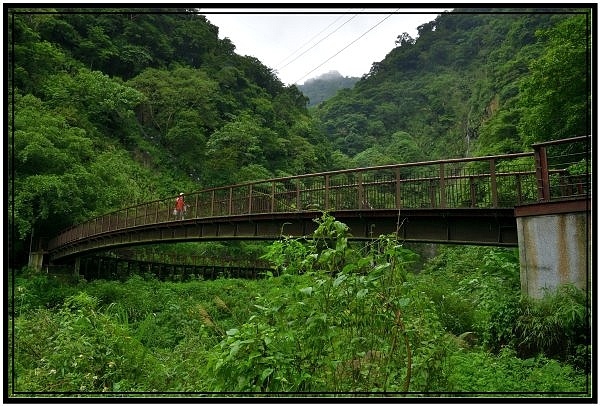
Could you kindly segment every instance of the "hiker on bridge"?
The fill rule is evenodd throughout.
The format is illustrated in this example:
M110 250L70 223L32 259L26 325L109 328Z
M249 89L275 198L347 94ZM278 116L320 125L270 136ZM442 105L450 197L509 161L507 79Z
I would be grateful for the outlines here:
M184 194L182 191L176 199L174 213L178 220L183 220L184 218L187 207L184 200Z

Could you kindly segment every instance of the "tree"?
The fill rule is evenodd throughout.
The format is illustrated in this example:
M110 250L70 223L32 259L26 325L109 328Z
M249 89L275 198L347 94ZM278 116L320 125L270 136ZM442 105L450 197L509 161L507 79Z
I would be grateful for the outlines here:
M227 124L211 135L207 143L205 172L204 173L204 184L208 186L219 186L235 182L237 178L237 173L240 168L252 164L258 164L264 167L268 165L264 153L263 146L261 142L270 131L262 126L255 117L248 113L244 113L235 120Z
M75 114L72 118L76 124L85 128L89 131L95 131L99 130L123 135L123 128L127 120L133 117L128 114L136 106L143 101L144 95L136 90L111 79L101 72L81 68L75 74L61 73L49 76L44 81L41 87L40 93L50 107L67 115Z
M521 86L523 115L519 125L519 130L523 137L526 145L536 142L590 134L591 128L590 46L591 41L587 24L588 15L578 14L561 22L554 28L539 33L541 39L548 39L545 53L531 64L531 75Z
M22 95L17 92L14 97L15 103L10 106L14 116L14 127L9 120L9 165L10 187L9 210L13 215L9 219L10 226L14 226L15 233L12 237L17 240L26 241L32 234L36 237L51 237L68 226L113 209L157 197L154 193L157 188L154 177L150 171L143 169L124 151L91 136L85 129L69 124L69 119L53 108L32 95Z
M396 38L395 44L398 46L409 46L415 44L415 39L414 39L406 32L405 32L400 35Z
M209 77L207 73L200 70L182 66L178 66L170 70L148 69L141 74L126 83L145 95L145 101L140 107L138 113L143 125L150 127L158 134L165 146L169 147L165 138L171 128L175 125L178 115L186 115L188 122L191 116L184 111L195 112L196 121L195 126L204 127L209 130L220 125L219 115L216 108L216 103L221 99L218 84Z

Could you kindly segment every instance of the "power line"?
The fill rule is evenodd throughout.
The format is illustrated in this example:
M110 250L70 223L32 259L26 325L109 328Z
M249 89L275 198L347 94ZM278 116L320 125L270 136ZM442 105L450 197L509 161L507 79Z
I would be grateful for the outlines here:
M357 16L359 14L355 14L332 32L322 39L316 43L311 47L283 66L278 69L282 69L284 68L296 60L309 51L315 47L323 41L328 38L333 34L343 27L346 24Z
M280 65L297 52L325 31L343 17L343 15L340 15L332 22L326 27L318 33L316 34L307 41L302 45L282 60L276 64L276 67Z
M396 13L396 12L401 9L399 7L397 10L392 13L388 15L357 38L344 47L319 65L303 76L295 81L293 82L295 83L299 82L301 80L329 61L360 39L369 32L385 21L387 19Z

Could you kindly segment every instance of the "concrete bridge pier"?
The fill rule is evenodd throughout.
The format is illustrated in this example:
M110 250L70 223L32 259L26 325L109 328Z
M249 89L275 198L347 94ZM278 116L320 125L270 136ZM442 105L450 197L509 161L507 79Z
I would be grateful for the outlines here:
M521 263L520 267L521 289L523 294L533 298L541 298L547 293L553 292L562 285L572 284L581 289L589 292L591 287L591 233L590 212L591 204L589 199L555 202L546 202L516 207L515 214L517 223L518 243Z
M44 260L44 256L45 252L43 251L35 251L29 253L29 257L28 264L29 267L34 269L37 271L41 271L43 267Z
M42 270L47 260L47 256L46 239L39 239L33 240L32 238L29 255L28 262L28 266L38 271Z

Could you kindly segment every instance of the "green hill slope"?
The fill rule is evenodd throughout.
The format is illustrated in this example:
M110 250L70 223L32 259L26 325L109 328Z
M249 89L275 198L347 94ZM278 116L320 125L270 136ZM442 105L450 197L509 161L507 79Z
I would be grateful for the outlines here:
M315 112L328 138L347 160L340 158L340 164L373 164L406 161L416 158L430 159L522 151L532 142L587 134L590 129L590 85L589 76L590 38L586 33L588 14L582 10L546 9L457 9L419 27L419 36L415 40L405 33L398 36L397 45L382 61L374 63L369 73L350 90L342 91L316 108Z
M237 55L233 44L228 39L218 40L218 29L201 16L184 9L93 9L37 9L9 9L8 48L12 67L9 71L9 109L14 121L9 121L10 190L9 209L14 215L9 220L16 252L25 252L31 237L51 237L64 227L110 210L186 191L262 178L322 170L327 167L328 150L306 108L307 100L295 86L285 87L270 69L254 58Z

